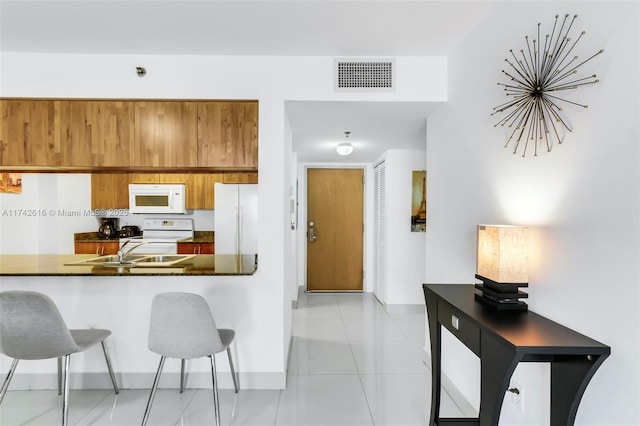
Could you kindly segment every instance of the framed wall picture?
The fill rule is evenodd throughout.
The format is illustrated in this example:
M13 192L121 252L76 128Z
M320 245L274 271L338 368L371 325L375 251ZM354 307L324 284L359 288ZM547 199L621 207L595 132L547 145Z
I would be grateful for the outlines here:
M426 232L427 213L426 194L426 171L412 171L412 195L411 218L411 232Z
M0 193L11 193L18 194L22 193L22 173L0 173Z

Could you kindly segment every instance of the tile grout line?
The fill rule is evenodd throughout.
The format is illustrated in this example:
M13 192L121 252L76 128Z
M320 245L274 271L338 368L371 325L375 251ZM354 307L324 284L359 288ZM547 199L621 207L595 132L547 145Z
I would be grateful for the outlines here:
M92 413L100 404L101 403L109 396L110 392L106 392L103 398L98 401L95 405L87 410L85 414L78 419L77 423L80 423ZM114 393L114 397L116 400L118 395Z
M361 372L358 366L353 348L352 340L349 337L346 327L345 318L343 317L342 310L339 303L337 303L338 307L345 331L347 335L350 350L356 370L358 378L369 413L371 420L372 426L375 426L375 421L371 407L371 403L370 403L365 390ZM337 297L335 301L337 302Z

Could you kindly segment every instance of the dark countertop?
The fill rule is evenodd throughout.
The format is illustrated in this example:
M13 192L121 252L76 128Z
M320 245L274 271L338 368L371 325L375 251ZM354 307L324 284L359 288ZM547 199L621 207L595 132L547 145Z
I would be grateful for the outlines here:
M120 238L119 237L107 238L100 238L97 232L85 232L83 233L74 233L74 242L118 242ZM194 238L185 241L185 242L204 243L214 243L214 231L194 231Z
M185 242L204 243L214 243L214 231L194 231L194 237L192 240L188 240Z
M67 254L63 255L0 255L0 276L89 276L168 275L193 276L224 275L228 276L239 275L253 275L257 269L257 255L196 255L176 264L166 267L145 267L123 268L99 266L91 266L65 265L71 262L87 259L96 258L94 254L86 254L78 255Z

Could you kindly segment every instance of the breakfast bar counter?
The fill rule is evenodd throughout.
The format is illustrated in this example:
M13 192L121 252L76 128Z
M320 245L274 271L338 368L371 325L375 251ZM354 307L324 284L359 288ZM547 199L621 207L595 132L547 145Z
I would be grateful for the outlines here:
M257 269L257 256L252 254L236 255L193 255L182 261L168 266L136 266L132 267L95 265L68 265L71 263L95 258L97 255L75 255L71 254L57 255L45 255L0 255L0 276L120 276L141 275L145 276L154 275L200 276L217 275L229 276L238 275L253 275Z
M237 360L237 374L244 389L282 389L287 381L285 371L272 368L264 356L266 343L283 337L275 319L283 307L283 298L265 276L274 263L266 263L258 271L255 254L233 255L185 255L173 254L153 255L153 262L146 261L143 254L132 253L125 256L125 261L139 262L135 267L104 266L104 258L111 262L115 255L97 256L93 254L0 254L0 292L18 290L44 293L54 301L69 328L75 329L92 328L109 329L112 333L106 341L119 387L131 389L148 389L154 381L157 365L156 355L147 348L152 301L155 295L166 292L186 292L200 295L208 302L218 327L232 329L237 333L231 348ZM90 350L77 355L71 378L71 389L109 389L111 382L104 365L104 357L100 350ZM11 389L57 389L57 363L53 362L21 362L12 382ZM211 387L210 363L187 362L189 387ZM181 362L167 363L163 371L163 378L169 387L180 382ZM221 357L218 367L219 388L234 388L229 364ZM12 360L0 354L0 371L8 371Z

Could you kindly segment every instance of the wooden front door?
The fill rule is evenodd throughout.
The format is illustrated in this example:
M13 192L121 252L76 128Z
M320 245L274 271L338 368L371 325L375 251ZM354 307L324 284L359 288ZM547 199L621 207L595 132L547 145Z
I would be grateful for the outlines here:
M307 169L307 291L363 291L363 169L326 169Z

